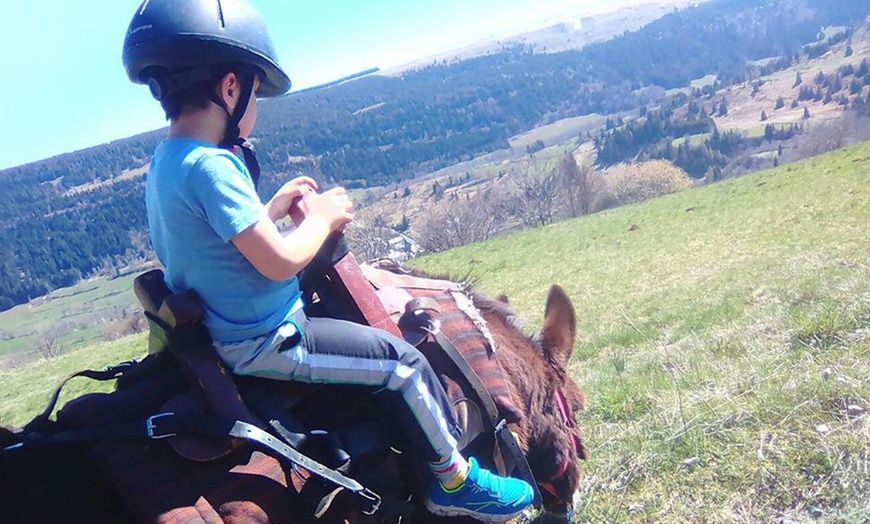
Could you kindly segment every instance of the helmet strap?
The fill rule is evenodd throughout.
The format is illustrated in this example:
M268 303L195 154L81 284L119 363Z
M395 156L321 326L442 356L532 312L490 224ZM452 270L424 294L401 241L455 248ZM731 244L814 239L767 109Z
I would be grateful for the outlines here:
M240 134L239 124L247 110L250 98L253 91L253 86L254 82L253 75L238 75L241 85L241 94L237 106L231 114L224 102L219 105L228 113L229 117L223 139L219 145L225 148L232 148L235 144Z
M239 102L232 114L222 99L216 95L210 96L210 100L222 108L229 116L224 136L219 146L234 152L237 146L241 151L243 159L252 179L253 184L257 189L260 176L260 166L252 144L240 136L239 124L247 110L254 86L254 74L236 74L241 80L242 87Z
M247 167L256 190L258 187L260 176L260 166L252 144L243 138L238 138L234 144L242 151L243 160Z

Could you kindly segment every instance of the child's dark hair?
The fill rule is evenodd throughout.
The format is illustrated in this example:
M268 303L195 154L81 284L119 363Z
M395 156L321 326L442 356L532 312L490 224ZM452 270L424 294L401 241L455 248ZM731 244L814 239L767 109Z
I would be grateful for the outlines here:
M221 77L216 77L181 89L170 94L160 102L165 113L167 120L175 120L185 113L206 109L210 103L209 93L214 91Z
M207 78L173 91L161 100L161 105L168 120L174 120L186 113L206 109L211 101L216 101L218 85L226 74L234 72L238 75L253 75L258 73L258 69L242 64L233 63L214 66L210 67Z

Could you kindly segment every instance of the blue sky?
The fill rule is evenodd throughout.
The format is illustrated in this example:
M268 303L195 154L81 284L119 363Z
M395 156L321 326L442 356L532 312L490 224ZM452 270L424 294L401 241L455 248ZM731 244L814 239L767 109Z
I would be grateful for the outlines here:
M165 126L159 106L150 97L147 88L127 82L120 59L124 33L140 0L93 0L74 2L7 1L0 17L0 53L3 65L0 87L0 169ZM312 86L371 67L392 67L495 34L500 34L537 20L546 19L566 10L584 9L597 10L604 6L642 3L632 0L253 0L269 27L283 65L294 82L294 89Z

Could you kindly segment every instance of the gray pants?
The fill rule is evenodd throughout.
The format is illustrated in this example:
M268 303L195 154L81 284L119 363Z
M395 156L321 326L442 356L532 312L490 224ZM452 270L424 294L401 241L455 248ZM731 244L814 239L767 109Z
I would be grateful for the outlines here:
M346 321L328 318L309 318L301 311L268 337L230 344L214 344L220 355L236 374L258 376L283 380L296 380L308 383L368 386L383 403L388 415L402 430L405 436L429 462L434 462L449 457L457 447L459 432L450 401L427 360L418 350L406 342L380 330Z

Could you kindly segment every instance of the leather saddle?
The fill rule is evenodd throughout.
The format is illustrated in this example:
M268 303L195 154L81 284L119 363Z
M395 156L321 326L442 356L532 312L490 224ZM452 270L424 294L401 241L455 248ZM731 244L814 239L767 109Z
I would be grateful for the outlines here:
M195 413L208 412L229 420L237 420L278 432L298 448L304 447L311 436L310 430L293 415L294 407L305 399L318 394L319 387L295 382L234 376L226 368L214 350L204 326L205 308L198 295L192 289L175 295L166 287L162 270L153 270L135 278L134 291L149 321L149 353L168 352L191 386L188 390L169 399L162 407L162 411L177 413ZM377 289L378 298L410 344L419 345L428 337L437 322L438 304L424 297L415 299L404 289L409 286L420 286L430 289L454 289L456 285L447 281L420 279L412 282L406 277L367 267L364 272ZM390 438L378 422L374 421L367 424L357 423L330 432L328 445L334 464L345 464L351 457L390 447ZM207 462L226 456L239 446L239 442L231 439L202 436L178 436L166 441L178 454L189 460ZM461 449L486 431L480 407L472 399L462 396L454 400L454 406L463 436L460 442Z

